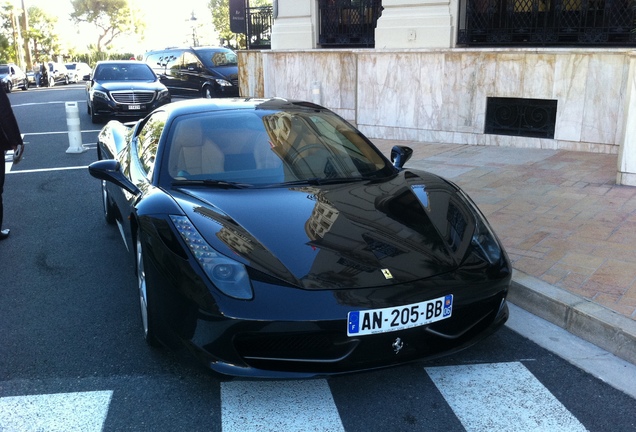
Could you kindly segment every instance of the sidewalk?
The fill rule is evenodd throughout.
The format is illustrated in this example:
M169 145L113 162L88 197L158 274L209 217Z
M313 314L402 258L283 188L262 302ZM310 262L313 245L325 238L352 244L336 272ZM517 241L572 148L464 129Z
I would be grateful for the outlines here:
M615 185L617 156L570 151L423 143L373 139L386 156L394 144L407 145L414 149L414 155L405 166L436 173L458 184L472 197L487 217L506 249L514 267L513 282L509 297L511 302L636 365L636 187Z

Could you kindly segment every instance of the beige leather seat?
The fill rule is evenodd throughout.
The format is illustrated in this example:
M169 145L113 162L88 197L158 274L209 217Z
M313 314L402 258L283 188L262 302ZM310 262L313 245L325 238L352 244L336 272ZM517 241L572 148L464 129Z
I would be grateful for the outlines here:
M173 177L182 177L192 175L212 174L224 171L225 158L223 153L211 138L204 136L201 125L200 120L184 120L178 124L173 138L170 156L170 172Z

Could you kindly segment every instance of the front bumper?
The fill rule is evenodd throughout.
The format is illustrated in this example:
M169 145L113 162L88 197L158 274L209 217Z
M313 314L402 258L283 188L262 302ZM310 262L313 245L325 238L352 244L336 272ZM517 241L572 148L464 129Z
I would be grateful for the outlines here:
M136 118L143 117L157 108L170 102L170 97L155 99L149 103L129 104L118 103L112 100L108 100L101 98L93 97L91 106L95 115L102 116L125 118ZM131 110L131 106L136 108ZM135 106L139 106L138 110Z

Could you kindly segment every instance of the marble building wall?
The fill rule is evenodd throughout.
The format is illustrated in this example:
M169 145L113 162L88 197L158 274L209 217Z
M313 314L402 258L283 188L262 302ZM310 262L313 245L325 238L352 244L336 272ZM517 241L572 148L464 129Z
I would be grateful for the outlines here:
M594 152L617 153L625 132L624 109L630 62L629 50L613 49L491 49L344 50L283 50L239 53L241 95L246 96L273 96L314 100L335 111L354 124L369 137L417 141L577 150ZM544 139L484 134L487 97L507 97L557 100L557 115L554 139Z

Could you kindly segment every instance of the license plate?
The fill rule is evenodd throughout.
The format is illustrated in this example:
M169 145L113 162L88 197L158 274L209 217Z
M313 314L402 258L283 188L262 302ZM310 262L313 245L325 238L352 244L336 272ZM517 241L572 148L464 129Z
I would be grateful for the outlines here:
M131 110L139 110L141 109L141 105L135 104L137 105L128 105L128 109Z
M347 336L357 336L391 332L425 325L445 319L450 318L452 314L453 298L453 294L418 303L411 304L403 306L361 311L352 311L348 313L348 317Z

